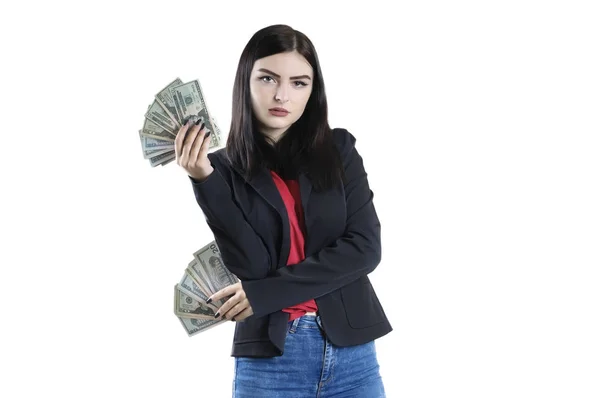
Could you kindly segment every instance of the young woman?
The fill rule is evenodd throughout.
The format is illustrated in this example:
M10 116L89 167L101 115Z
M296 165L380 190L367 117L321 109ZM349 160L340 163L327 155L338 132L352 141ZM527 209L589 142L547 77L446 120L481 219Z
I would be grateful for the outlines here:
M362 159L355 146L355 137L345 129L329 127L324 83L315 47L304 34L285 25L273 25L260 30L254 34L241 54L233 90L232 122L225 148L208 154L209 134L203 125L183 125L175 140L177 163L188 172L196 199L214 236L226 267L239 278L240 282L213 294L209 301L228 298L216 315L236 322L232 351L235 362L233 388L235 397L321 397L336 396L370 398L386 397L373 341L393 330L367 276L379 264L381 256L380 225Z

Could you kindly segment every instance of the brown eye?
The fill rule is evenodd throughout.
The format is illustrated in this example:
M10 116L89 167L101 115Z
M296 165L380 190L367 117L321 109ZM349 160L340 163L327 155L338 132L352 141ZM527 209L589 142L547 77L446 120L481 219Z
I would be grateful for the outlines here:
M269 79L274 80L269 76L261 76L263 77L259 77L259 80L266 82L265 81L264 79Z

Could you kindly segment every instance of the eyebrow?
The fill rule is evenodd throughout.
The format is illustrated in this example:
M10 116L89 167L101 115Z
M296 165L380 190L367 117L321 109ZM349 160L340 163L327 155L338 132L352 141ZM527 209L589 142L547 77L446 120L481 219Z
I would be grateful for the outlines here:
M264 68L261 68L257 70L261 72L265 72L273 75L278 78L282 77L281 76L269 70ZM310 80L312 79L307 75L302 75L300 76L294 76L289 78L292 79L292 80L306 78Z

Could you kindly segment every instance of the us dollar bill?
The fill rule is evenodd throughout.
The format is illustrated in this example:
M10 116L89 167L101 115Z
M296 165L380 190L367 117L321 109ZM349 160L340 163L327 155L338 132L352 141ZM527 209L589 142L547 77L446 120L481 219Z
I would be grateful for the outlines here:
M176 78L160 91L155 97L158 101L162 108L164 109L171 119L177 123L177 127L181 127L182 123L182 120L178 118L174 99L171 93L170 89L183 84L183 80Z
M187 268L185 272L192 277L199 287L204 293L207 297L217 292L212 288L212 284L208 281L208 277L206 275L201 269L200 263L195 259L189 263Z
M218 146L220 146L222 137L221 131L216 121L216 118L213 117L212 119L213 127L214 125L216 135L219 141L218 144Z
M173 120L168 114L160 105L157 99L155 99L150 106L145 116L145 118L153 122L174 135L175 135L179 127L176 121Z
M151 121L145 118L143 126L140 132L141 135L158 140L170 142L174 145L174 140L175 142L176 135L166 130L162 127Z
M188 318L178 317L182 325L186 331L189 337L193 336L200 333L208 330L228 320L224 319L212 319L214 320L202 319Z
M142 142L143 158L149 160L152 167L163 166L175 160L175 139L184 121L190 120L191 124L199 120L204 123L206 131L213 133L209 136L208 149L210 153L222 146L223 140L221 131L216 121L209 112L199 80L195 80L185 83L177 77L159 91L155 96L152 103L148 106L144 116L144 125L139 132Z
M195 262L194 267L195 272L201 273L203 278L207 283L213 293L219 291L227 286L232 285L238 282L238 278L227 269L222 260L221 254L216 242L213 241L194 253Z
M155 156L174 150L174 145L172 142L157 140L141 135L141 129L139 134L142 151L144 159L148 159Z
M213 120L209 113L200 84L198 80L194 80L183 84L170 88L176 106L177 118L182 121L190 119L194 122L201 118L205 124L205 129L212 132L209 148L219 147L221 142L220 131L215 128L213 124Z
M176 151L172 150L171 151L155 156L154 156L149 159L150 161L151 167L162 166L163 166L169 163L174 160L175 160L176 156L175 152Z
M215 240L194 253L194 259L189 262L181 279L174 287L174 312L189 336L195 335L211 328L225 321L222 317L215 320L214 316L231 296L225 297L207 304L206 300L216 292L239 281L237 277L226 268L222 260L220 251Z
M153 150L143 151L143 155L144 159L151 159L154 157L170 152L172 152L172 149L157 149Z
M178 284L178 289L182 291L191 297L201 302L206 303L210 294L201 288L192 276L186 271ZM216 300L207 305L214 308L215 312L225 303L221 298L220 300Z
M182 291L175 284L174 294L175 292L174 303L174 307L175 315L186 318L207 319L215 319L216 312L213 307L207 305L193 298Z

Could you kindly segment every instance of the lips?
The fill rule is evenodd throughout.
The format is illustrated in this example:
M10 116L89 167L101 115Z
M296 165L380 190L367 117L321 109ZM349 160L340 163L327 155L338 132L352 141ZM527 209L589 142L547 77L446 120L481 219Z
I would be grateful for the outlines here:
M288 116L289 115L289 111L288 111L284 108L278 107L274 107L276 108L271 108L270 107L269 112L272 116L279 117L283 118Z

